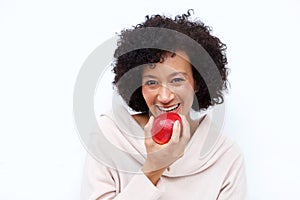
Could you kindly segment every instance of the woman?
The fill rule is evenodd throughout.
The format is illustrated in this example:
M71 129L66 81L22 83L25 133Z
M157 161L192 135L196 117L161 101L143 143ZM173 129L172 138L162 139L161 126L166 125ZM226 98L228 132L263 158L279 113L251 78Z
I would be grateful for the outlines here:
M132 29L122 30L115 54L116 61L113 70L115 74L114 83L119 94L133 112L128 112L120 107L113 112L101 115L99 122L101 131L104 137L95 134L94 146L102 156L93 155L87 157L83 188L83 199L152 199L235 199L240 200L246 198L246 182L243 157L237 145L221 134L217 124L222 122L215 120L211 113L215 105L223 103L223 94L227 89L227 61L225 53L226 46L216 37L212 36L209 28L199 21L190 19L190 11L185 14L171 18L159 15L146 16L146 20ZM151 133L154 119L159 115L168 112L174 112L180 115L182 120L182 126L178 121L174 124L171 138L165 145L157 144L152 138ZM109 151L105 145L98 145L104 140L116 147L118 151ZM192 115L196 111L199 117ZM198 47L192 45L196 43Z

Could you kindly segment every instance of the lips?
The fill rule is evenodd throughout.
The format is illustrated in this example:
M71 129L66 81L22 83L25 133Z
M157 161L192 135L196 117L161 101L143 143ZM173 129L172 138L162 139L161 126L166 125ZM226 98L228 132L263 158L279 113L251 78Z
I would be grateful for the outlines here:
M164 107L158 106L156 107L162 112L168 112L175 111L180 105L180 103L177 104L173 106L168 107Z

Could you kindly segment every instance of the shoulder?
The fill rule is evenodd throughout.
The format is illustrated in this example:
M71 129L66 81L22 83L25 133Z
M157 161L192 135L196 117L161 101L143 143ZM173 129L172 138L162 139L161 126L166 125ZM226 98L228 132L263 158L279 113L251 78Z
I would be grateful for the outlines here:
M228 137L224 137L224 145L227 146L226 150L219 160L219 170L223 181L222 182L221 190L218 199L246 199L247 183L245 161L242 149L237 143Z
M237 142L232 140L232 139L225 135L221 136L222 143L218 150L217 149L218 158L218 162L222 169L226 174L231 174L238 173L241 169L245 168L244 154L241 147L240 146Z
M209 152L202 157L202 160L207 162L206 164L209 166L213 165L214 167L218 169L224 173L226 173L226 171L230 171L230 168L237 165L243 165L244 161L243 151L242 150L238 143L222 133L223 134L220 134L217 140Z
M232 160L234 160L238 158L242 158L243 157L243 153L242 149L238 143L231 138L226 135L222 134L220 139L222 144L220 150L221 150L223 155L225 155Z

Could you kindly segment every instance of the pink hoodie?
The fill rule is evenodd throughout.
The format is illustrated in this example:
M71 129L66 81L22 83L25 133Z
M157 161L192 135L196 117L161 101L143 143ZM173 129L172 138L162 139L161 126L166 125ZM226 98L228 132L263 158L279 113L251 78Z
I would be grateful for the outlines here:
M242 200L246 199L246 180L243 156L239 147L224 135L218 133L213 146L203 153L203 148L211 133L208 129L213 130L214 125L210 113L207 114L189 142L187 146L183 157L172 164L163 174L157 185L155 187L146 176L140 170L146 158L146 151L143 138L144 134L143 130L131 116L128 112L120 111L117 116L112 113L102 115L99 120L99 125L103 134L99 133L93 133L90 137L91 144L88 145L89 154L86 161L82 185L82 200L114 199L131 200L177 200L186 199L190 200L194 199L213 200Z

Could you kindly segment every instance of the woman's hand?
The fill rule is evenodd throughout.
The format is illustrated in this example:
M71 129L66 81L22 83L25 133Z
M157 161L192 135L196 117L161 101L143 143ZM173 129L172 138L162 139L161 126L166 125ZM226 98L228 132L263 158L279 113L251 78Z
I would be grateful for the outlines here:
M182 131L181 129L179 121L176 121L173 126L173 130L171 138L168 143L162 145L158 144L152 140L151 130L153 125L154 119L152 115L144 128L145 134L145 144L147 153L147 157L142 169L145 174L152 182L155 186L161 176L165 169L166 169L174 162L183 156L185 148L190 138L190 127L188 122L185 117L186 116L181 115L182 121Z

